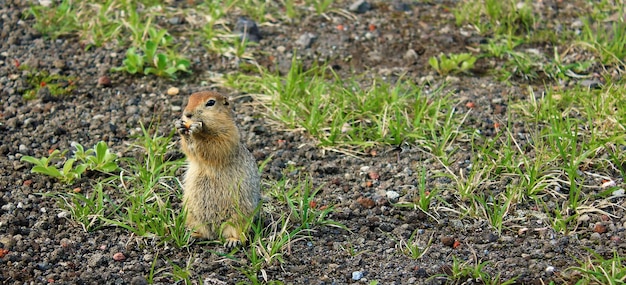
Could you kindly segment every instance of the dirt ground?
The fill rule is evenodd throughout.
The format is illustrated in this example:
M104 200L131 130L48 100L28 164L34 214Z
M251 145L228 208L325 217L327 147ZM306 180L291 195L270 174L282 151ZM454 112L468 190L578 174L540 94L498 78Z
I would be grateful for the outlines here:
M156 241L136 238L123 229L110 227L88 233L70 220L54 199L40 194L56 191L68 191L66 187L47 177L30 173L30 165L19 161L22 155L44 156L52 149L70 149L73 141L88 147L103 139L115 151L125 156L134 156L127 146L140 131L140 123L159 122L159 132L168 135L189 93L207 89L201 82L211 82L211 76L237 70L230 60L206 53L202 48L187 50L193 60L194 74L175 81L149 76L135 76L109 72L110 68L121 65L125 49L85 48L77 38L44 39L33 27L33 19L22 17L29 1L0 1L0 102L0 249L8 250L0 259L0 284L74 283L83 284L144 284L157 255L157 268L172 268L171 263L184 267L193 256L192 273L208 284L232 284L247 279L231 266L235 263L212 253L223 249L194 244L188 249L156 246ZM507 228L499 235L487 222L460 216L451 209L435 209L431 217L419 211L394 207L387 198L387 191L406 193L417 186L420 168L442 168L419 145L379 146L357 157L316 147L315 142L303 132L282 130L268 120L252 98L238 101L237 110L240 125L249 149L260 159L273 157L263 176L266 180L282 177L285 166L292 164L311 175L315 185L323 185L318 203L337 207L331 218L344 224L350 231L327 227L318 228L310 239L293 243L283 264L267 268L265 272L270 279L290 284L328 284L367 283L375 279L382 284L484 284L479 280L448 281L436 275L450 274L454 258L469 264L488 262L483 270L494 276L499 273L502 281L517 277L515 283L528 284L568 283L573 281L563 273L566 268L579 265L575 259L586 256L585 247L604 253L625 245L606 239L591 239L592 229L582 229L575 235L564 236L553 231L538 218L529 214L514 227ZM260 26L262 38L255 52L260 65L283 71L288 68L295 50L306 65L318 59L333 64L340 75L366 74L363 85L376 76L391 79L401 75L419 84L431 78L435 89L443 80L428 66L428 58L439 54L465 52L486 39L473 31L457 27L450 9L456 1L427 1L402 5L400 1L375 1L369 11L349 15L308 16L298 23ZM459 100L458 113L470 113L463 124L488 136L494 133L494 122L508 125L507 101L524 98L528 82L522 81L506 84L484 73L496 64L481 58L472 74L448 78L448 87ZM28 84L21 71L15 66L19 63L50 72L75 77L75 90L67 96L53 97L41 91L36 100L25 100L22 95ZM562 26L574 22L576 9L561 1L539 1L545 17L559 16ZM425 246L432 238L432 244L422 258L414 259L401 253L397 239L408 239L414 232ZM302 48L296 41L307 32L317 37L308 47ZM173 277L157 273L156 284L174 283ZM471 158L460 150L456 155L457 167ZM111 86L100 86L97 81L103 74L111 78ZM181 89L178 96L167 95L166 90L173 86ZM452 183L445 178L429 180L429 185ZM123 251L126 261L114 261L113 254ZM524 128L512 122L513 133L525 133ZM455 200L451 193L441 192L441 200ZM471 110L464 104L470 101L478 107ZM534 48L550 50L550 46L538 44ZM614 235L625 236L613 226ZM521 233L517 230L525 227L531 230ZM541 89L543 84L530 82ZM232 15L233 24L239 15ZM352 277L362 275L358 281Z

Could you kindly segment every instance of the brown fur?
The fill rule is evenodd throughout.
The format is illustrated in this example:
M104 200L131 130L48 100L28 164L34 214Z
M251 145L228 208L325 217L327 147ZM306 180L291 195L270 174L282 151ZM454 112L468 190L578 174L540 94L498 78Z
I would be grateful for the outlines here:
M176 127L181 136L181 147L187 157L188 167L184 177L184 195L183 200L187 213L187 226L195 230L194 236L209 239L219 238L218 233L227 240L227 245L232 245L245 240L246 222L250 220L260 198L260 181L256 161L240 140L239 132L234 120L234 114L228 100L220 94L208 91L192 94L180 120L176 122ZM205 106L209 100L215 100L214 106Z

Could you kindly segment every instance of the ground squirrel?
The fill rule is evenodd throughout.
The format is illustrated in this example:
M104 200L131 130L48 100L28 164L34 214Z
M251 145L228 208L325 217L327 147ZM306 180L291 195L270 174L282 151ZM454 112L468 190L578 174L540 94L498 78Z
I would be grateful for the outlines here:
M234 113L227 98L215 92L207 91L192 94L180 120L175 123L176 130L181 136L181 147L187 158L188 168L184 176L183 187L183 204L187 211L186 226L194 230L193 237L213 239L219 238L219 232L226 242L225 246L232 247L246 240L247 226L260 200L260 177L255 159L240 140L240 134L234 119Z

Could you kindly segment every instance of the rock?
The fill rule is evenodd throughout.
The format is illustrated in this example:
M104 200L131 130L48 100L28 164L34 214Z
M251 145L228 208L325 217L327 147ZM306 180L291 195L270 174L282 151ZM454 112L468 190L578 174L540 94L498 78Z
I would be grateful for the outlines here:
M98 77L97 85L100 87L107 87L111 86L111 81L109 77L105 75Z
M356 271L352 272L352 279L356 281L357 281L363 278L363 272L359 271Z
M24 144L20 144L18 148L18 151L23 154L28 154L29 148Z
M380 178L380 174L379 176L378 172L374 171L370 171L368 174L368 176L370 179L377 180Z
M38 1L40 5L44 7L48 7L52 4L52 0L40 0Z
M348 9L349 11L357 13L364 13L370 10L371 8L371 4L364 0L357 0L350 5Z
M133 285L145 285L149 284L145 278L146 277L140 276L136 276L132 278L130 284Z
M404 54L403 59L411 63L415 63L417 61L419 56L418 56L417 52L413 49L408 49L406 53Z
M66 238L62 238L60 242L61 247L67 249L67 248L71 248L74 244L74 242Z
M252 20L248 19L244 17L240 17L237 21L235 28L236 32L240 33L240 38L244 40L248 40L252 42L259 42L261 38L261 35L256 23Z
M622 197L625 196L625 190L623 189L619 189L617 190L616 190L612 192L612 196L618 197Z
M590 240L593 241L597 241L601 240L601 235L599 233L595 232L590 235Z
M407 12L411 11L411 6L408 4L398 0L394 0L392 3L392 6L394 10L402 12Z
M584 87L586 87L592 89L599 89L601 88L603 84L600 81L593 79L594 80L586 79L581 81L580 80L579 84Z
M386 191L386 195L389 200L394 200L400 197L400 194L395 191Z
M65 218L69 216L69 212L65 211L62 211L58 213L57 216L59 218Z
M2 248L10 250L14 247L17 241L12 237L8 236L3 236L5 237L0 237L0 242L3 246Z
M54 66L59 69L63 69L67 66L66 65L65 61L58 59L56 60L54 60L53 63Z
M124 261L126 258L124 254L120 252L118 252L113 255L113 259L116 261Z
M451 227L452 227L459 230L463 230L465 228L462 221L457 219L453 219L449 221Z
M373 208L375 206L375 202L372 199L364 197L359 197L357 200L358 203L363 207L369 209Z
M174 25L178 25L178 24L182 23L182 21L180 17L176 17L176 16L171 18L167 21L171 24Z
M15 205L12 203L8 203L0 207L0 209L6 212L10 212L14 210L15 209Z
M590 220L590 216L586 214L584 214L582 215L577 218L578 222L588 222Z
M314 41L317 37L315 34L307 32L301 35L296 42L297 45L304 49L310 48L310 47Z
M48 87L46 86L42 87L37 91L37 98L39 98L40 99L42 103L46 103L54 101L54 98L51 93Z
M99 253L95 253L88 259L87 263L90 267L94 268L98 266L103 265L105 262L105 257L103 254Z
M453 247L455 239L453 238L455 237L447 236L443 236L445 237L441 237L441 240L442 244L449 247Z
M179 88L175 87L171 87L167 90L167 94L172 96L180 94L179 93Z
M592 230L596 233L603 234L601 233L606 233L607 231L606 226L602 225L604 224L598 223L594 226L594 230Z

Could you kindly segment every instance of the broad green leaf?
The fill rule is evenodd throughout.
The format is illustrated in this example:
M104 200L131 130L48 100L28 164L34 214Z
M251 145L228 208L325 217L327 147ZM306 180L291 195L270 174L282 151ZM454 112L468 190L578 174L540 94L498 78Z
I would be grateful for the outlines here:
M25 161L38 166L46 167L47 165L47 160L46 158L42 158L41 160L35 158L31 156L24 156L19 160L21 161Z
M79 175L83 173L87 170L88 166L87 164L80 164L78 165L77 165L75 169L73 171L74 173L79 174Z
M97 143L95 147L96 157L96 161L98 165L103 163L107 153L108 149L106 143L103 141L101 141Z
M74 158L70 158L72 159L68 159L64 164L63 169L63 174L66 175L69 173L71 173L73 165L76 160Z
M32 173L38 173L50 176L58 179L62 177L63 175L59 170L53 167L46 167L38 166L34 166L31 170Z
M148 40L145 44L145 50L146 56L148 60L152 60L154 57L156 53L157 47L157 43L154 42L150 40Z
M165 71L167 67L167 64L168 60L166 55L162 53L160 53L157 55L157 59L155 63L157 70L161 71Z

